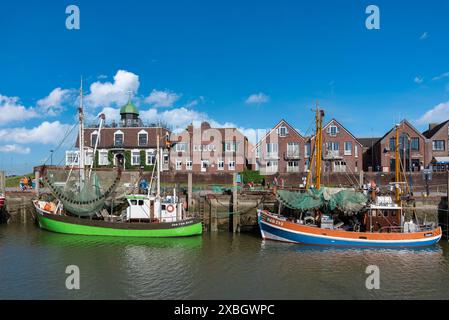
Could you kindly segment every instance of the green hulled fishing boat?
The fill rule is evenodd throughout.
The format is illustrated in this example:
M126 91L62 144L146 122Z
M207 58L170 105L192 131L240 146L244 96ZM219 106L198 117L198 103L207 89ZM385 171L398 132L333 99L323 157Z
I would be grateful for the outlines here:
M150 183L147 194L133 194L124 196L128 207L115 215L112 207L106 206L106 201L117 187L121 177L121 169L118 165L116 176L101 180L99 176L93 170L93 164L85 168L85 151L80 147L79 154L79 164L76 168L74 164L65 176L66 171L53 171L44 169L43 179L44 183L51 191L55 198L55 201L33 201L36 212L36 218L40 227L49 231L66 234L98 236L137 237L182 237L198 235L202 233L202 220L189 215L185 209L185 205L177 195L175 189L172 195L161 196L160 187L160 138L157 134L157 148L156 163L152 173L152 182L157 168L156 191L152 193L153 183ZM83 97L81 84L79 115L79 146L84 146L83 107L82 103ZM101 114L98 134L98 138L93 151L96 155L98 142L105 117ZM77 176L72 172L78 172Z

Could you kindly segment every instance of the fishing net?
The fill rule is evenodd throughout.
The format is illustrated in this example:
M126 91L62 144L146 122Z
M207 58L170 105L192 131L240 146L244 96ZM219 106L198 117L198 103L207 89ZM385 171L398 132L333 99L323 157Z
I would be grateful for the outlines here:
M315 189L310 189L302 193L283 190L278 190L276 195L279 202L288 208L302 210L302 211L314 209L320 209L326 212L329 212L338 209L346 213L351 213L360 211L366 204L368 200L367 196L362 193L350 189L328 188L320 188L319 190Z
M66 211L74 215L82 217L92 216L100 211L104 206L106 198L113 192L120 180L120 173L112 172L92 172L90 176L85 178L84 183L81 183L78 172L70 174L70 171L62 170L47 171L43 179L44 183L62 203Z

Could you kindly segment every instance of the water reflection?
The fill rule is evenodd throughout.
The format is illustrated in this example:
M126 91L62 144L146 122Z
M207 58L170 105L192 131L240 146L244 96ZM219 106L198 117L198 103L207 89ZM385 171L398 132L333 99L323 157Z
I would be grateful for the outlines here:
M412 299L449 298L449 248L446 241L432 247L407 249L361 249L333 247L306 246L261 240L258 234L233 234L222 232L189 238L163 239L73 236L43 231L32 225L10 225L0 227L0 298L69 299L274 299L364 299L375 298ZM71 264L79 265L81 273L81 291L69 291L65 289L65 268ZM365 286L367 265L378 265L381 273L381 290L368 291Z

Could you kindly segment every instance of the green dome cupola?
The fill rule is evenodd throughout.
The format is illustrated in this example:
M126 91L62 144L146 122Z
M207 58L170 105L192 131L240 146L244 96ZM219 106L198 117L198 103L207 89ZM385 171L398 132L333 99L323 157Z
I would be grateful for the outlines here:
M137 107L132 103L131 99L130 99L127 104L123 106L120 110L120 113L121 115L126 114L132 114L139 115L139 111Z

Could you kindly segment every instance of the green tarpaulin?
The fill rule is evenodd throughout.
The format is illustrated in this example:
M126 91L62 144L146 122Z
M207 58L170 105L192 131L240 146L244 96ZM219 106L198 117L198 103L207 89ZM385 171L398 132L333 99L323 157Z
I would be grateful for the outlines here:
M362 193L351 189L325 188L318 189L310 189L305 192L295 192L283 190L277 190L277 199L282 205L292 209L297 209L303 211L313 209L320 209L326 212L329 212L338 209L346 213L352 213L360 211L366 204L368 200L367 196Z

